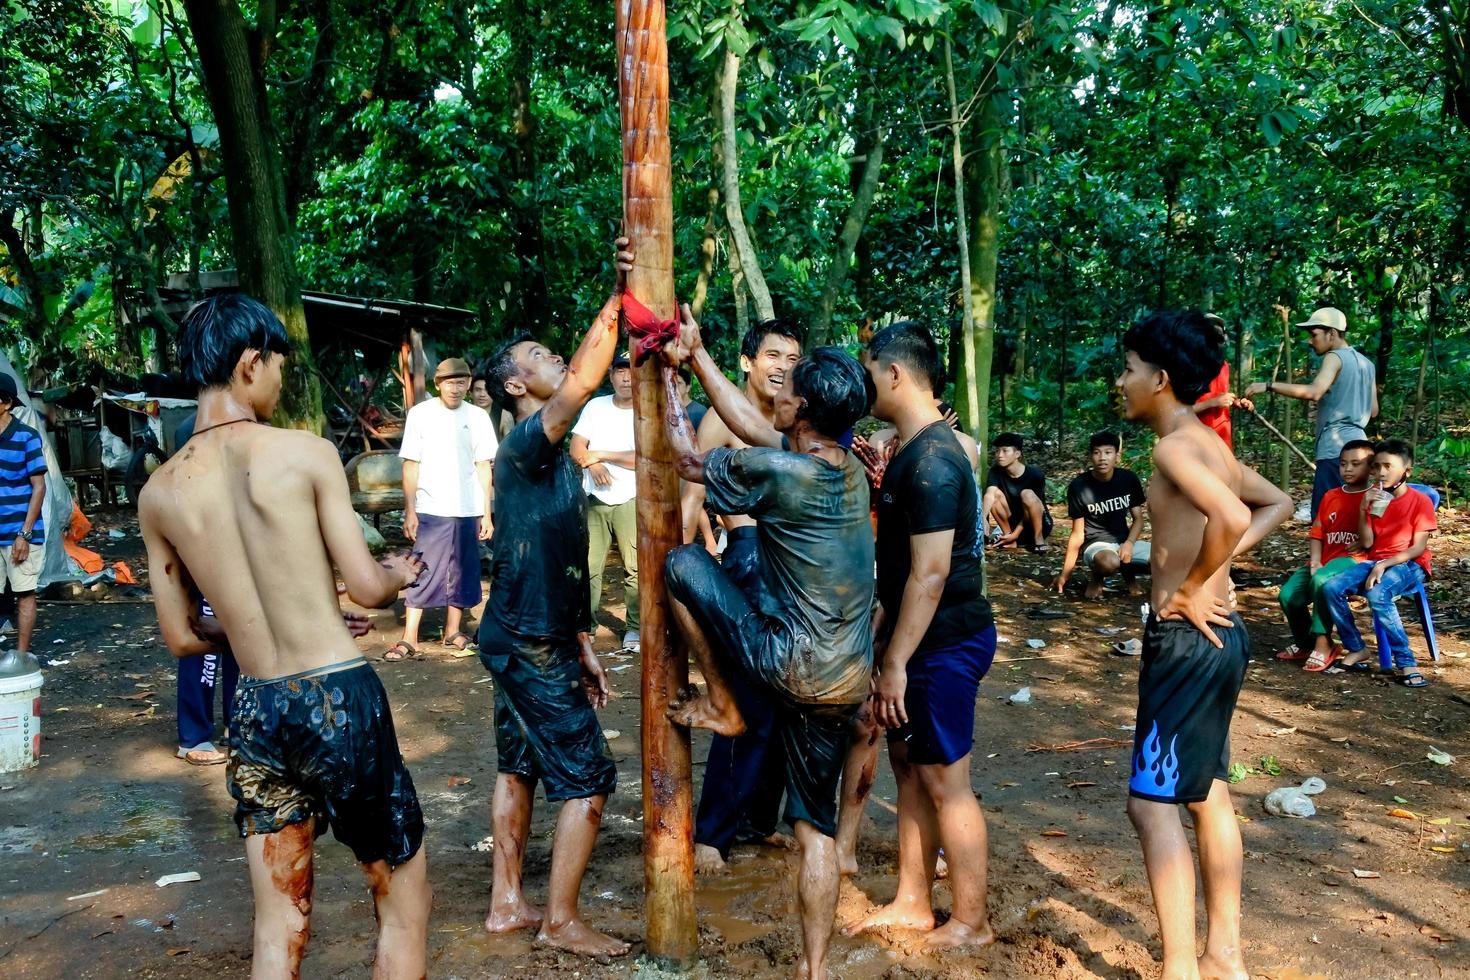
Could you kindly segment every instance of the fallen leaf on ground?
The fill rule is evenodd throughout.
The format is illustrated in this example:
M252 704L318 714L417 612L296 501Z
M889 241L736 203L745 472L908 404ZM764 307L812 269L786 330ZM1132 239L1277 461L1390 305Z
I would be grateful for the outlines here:
M1431 846L1430 849L1435 852L1452 854L1457 852L1456 848L1445 846L1437 846Z
M1354 868L1352 871L1353 877L1361 879L1377 879L1382 877L1378 872Z
M1441 942L1450 943L1455 941L1455 937L1443 935L1429 925L1420 925L1419 932L1437 941Z
M1046 830L1041 832L1041 836L1055 838L1064 838L1068 836L1067 832L1060 830Z
M1411 811L1397 807L1388 811L1388 816L1403 819L1418 819L1418 815Z
M187 954L191 952L191 948L187 947L177 947L175 948L171 948L166 951L167 955L171 957Z
M1441 817L1428 820L1428 823L1438 826L1445 826L1451 824L1451 818L1447 817Z
M133 701L138 700L142 700L155 697L155 692L151 690L144 690L132 694L120 695L112 695L117 699Z
M448 787L452 789L461 786L472 783L472 779L468 777L456 775L451 775L447 781Z
M1097 782L1087 781L1078 781L1067 784L1067 788L1071 789L1074 788L1093 787L1097 785Z

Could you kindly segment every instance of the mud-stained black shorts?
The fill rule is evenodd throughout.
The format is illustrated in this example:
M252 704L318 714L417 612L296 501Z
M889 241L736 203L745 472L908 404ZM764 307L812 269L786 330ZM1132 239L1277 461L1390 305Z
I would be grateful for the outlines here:
M849 742L851 722L861 704L815 704L796 701L782 684L796 651L789 630L780 621L760 614L746 595L699 545L686 545L671 550L666 567L668 593L687 607L718 656L734 665L753 686L767 694L777 714L776 726L785 756L787 800L783 816L789 824L806 821L824 835L835 836L839 784Z
M335 837L350 848L360 863L385 861L396 868L410 860L422 845L424 822L412 780L401 756L386 694L375 672L361 658L296 675L265 680L241 676L232 707L227 788L237 804L235 818L242 837L277 832L315 816L315 834L323 835L329 823Z
M1249 657L1249 641L1244 622L1232 613L1233 627L1212 627L1225 646L1218 649L1188 621L1148 619L1145 629L1139 683L1139 699L1129 791L1131 796L1163 803L1190 803L1205 800L1215 779L1227 780L1230 761L1229 729Z
M577 642L524 638L510 633L488 616L481 623L479 638L480 660L495 679L494 708L498 771L541 781L548 801L556 802L610 794L616 789L617 769L598 718L583 689Z

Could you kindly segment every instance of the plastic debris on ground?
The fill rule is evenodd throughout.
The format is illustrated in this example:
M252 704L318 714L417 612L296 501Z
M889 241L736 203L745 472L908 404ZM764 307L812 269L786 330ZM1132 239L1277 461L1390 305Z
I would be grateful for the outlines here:
M1021 688L1007 699L1009 703L1018 705L1030 703L1032 699L1030 686Z
M1264 801L1264 807L1272 816L1302 818L1314 816L1316 812L1315 803L1309 798L1326 790L1326 782L1316 776L1307 779L1298 786L1280 787L1268 793Z
M175 884L201 881L201 876L198 872L190 871L165 875L159 878L155 883L157 887L163 887Z

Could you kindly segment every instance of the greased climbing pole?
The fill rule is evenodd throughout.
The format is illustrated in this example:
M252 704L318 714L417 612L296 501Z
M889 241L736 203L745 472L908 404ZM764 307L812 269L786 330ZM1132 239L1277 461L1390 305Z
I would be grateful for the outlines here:
M665 393L659 381L664 364L655 353L634 369L638 540L642 659L642 726L646 949L649 956L672 968L692 965L696 955L691 764L689 733L672 725L666 717L668 702L688 680L687 657L669 614L664 572L665 555L680 542L679 483L665 426ZM627 289L658 321L676 317L672 261L672 228L667 45L663 0L614 0L623 152L624 231L636 253L636 263L627 280Z

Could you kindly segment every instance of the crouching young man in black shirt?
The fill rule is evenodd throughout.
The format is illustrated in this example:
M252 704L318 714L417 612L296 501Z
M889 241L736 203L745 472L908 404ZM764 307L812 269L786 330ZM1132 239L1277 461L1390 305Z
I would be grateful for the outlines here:
M836 908L839 874L834 840L838 790L852 718L870 692L873 551L867 481L861 464L837 440L868 410L870 381L856 361L836 348L819 348L786 373L771 422L726 379L703 346L698 328L686 306L677 339L665 351L674 366L689 362L729 430L752 448L698 450L693 431L678 400L671 369L664 371L669 400L668 421L679 477L701 483L715 512L755 517L761 586L757 609L700 545L684 545L668 554L667 583L672 610L708 683L707 696L689 690L669 711L674 722L734 736L745 726L727 679L736 670L775 706L785 759L786 820L792 824L802 857L798 880L804 947L796 975L815 979L827 977L825 961Z
M873 414L896 425L901 445L887 465L877 502L878 616L875 647L879 659L874 698L875 717L889 732L889 756L898 780L899 880L895 899L849 931L889 925L929 931L923 943L929 948L987 944L994 939L986 910L987 836L983 813L971 787L970 764L978 684L991 665L998 639L990 606L982 591L981 563L977 555L977 487L968 457L935 404L933 385L942 376L937 346L927 328L906 321L882 329L871 340L867 368L877 388ZM949 921L935 930L931 894L938 851L944 847L954 904Z

